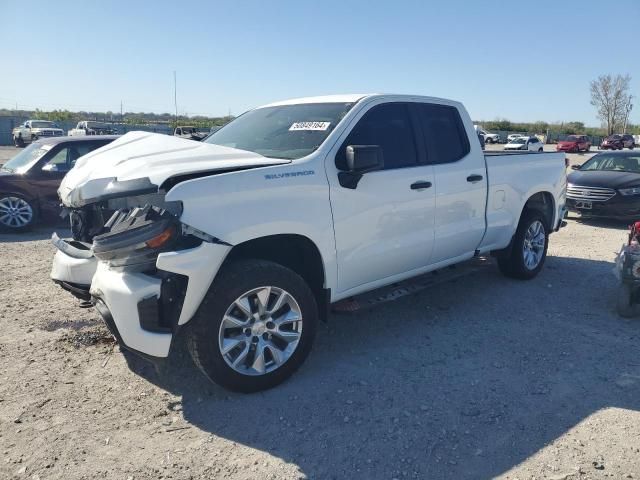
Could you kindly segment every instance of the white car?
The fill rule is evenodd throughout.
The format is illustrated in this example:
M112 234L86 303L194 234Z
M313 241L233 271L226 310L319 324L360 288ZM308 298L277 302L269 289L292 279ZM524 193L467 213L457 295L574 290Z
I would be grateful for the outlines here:
M507 143L511 143L514 139L521 137L525 137L528 135L524 134L519 134L519 133L517 134L509 134L507 137Z
M515 138L511 140L511 142L505 145L504 150L524 150L532 152L543 152L543 144L538 137L534 136L521 136Z
M500 143L500 135L495 133L490 133L476 126L475 125L476 131L477 133L483 137L486 144Z
M514 154L483 154L467 110L458 102L430 97L376 94L372 95L340 95L289 100L260 107L243 114L201 142L146 132L132 132L80 159L58 188L61 201L71 211L73 240L53 239L57 248L51 275L54 281L80 298L91 300L122 346L157 362L168 357L174 337L184 335L195 363L210 379L230 389L248 392L269 388L287 379L308 356L319 320L325 320L332 303L482 255L493 253L503 274L522 279L533 279L543 267L550 233L558 229L564 214L566 183L564 154L553 152L514 161Z

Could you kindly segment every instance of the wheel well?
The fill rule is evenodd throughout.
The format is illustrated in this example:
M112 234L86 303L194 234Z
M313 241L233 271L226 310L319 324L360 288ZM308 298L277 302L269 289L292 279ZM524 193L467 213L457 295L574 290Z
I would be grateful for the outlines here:
M546 226L549 231L553 228L554 202L553 195L548 192L538 192L529 198L525 204L523 210L523 212L527 210L535 210L542 213L546 222Z
M321 255L316 245L307 237L295 234L280 234L250 240L234 246L226 258L225 263L241 259L258 259L272 261L293 270L305 280L315 295L322 318L329 299L329 293L324 289L325 279L324 267Z

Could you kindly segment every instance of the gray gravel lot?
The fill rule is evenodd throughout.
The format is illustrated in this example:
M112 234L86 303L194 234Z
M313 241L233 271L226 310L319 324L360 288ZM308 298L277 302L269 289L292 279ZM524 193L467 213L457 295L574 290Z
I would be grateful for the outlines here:
M425 291L355 314L332 315L329 324L320 328L314 351L297 375L278 388L255 395L232 394L208 383L191 365L179 343L167 369L159 374L145 362L121 355L93 310L77 309L78 302L47 280L53 252L47 228L23 235L0 235L0 453L0 478L51 479L199 479L203 478L424 479L546 479L640 478L640 320L623 320L615 314L616 282L612 274L614 254L626 238L625 225L603 222L585 222L572 218L567 227L551 237L548 260L541 275L529 283L503 278L489 260L470 276L436 285Z

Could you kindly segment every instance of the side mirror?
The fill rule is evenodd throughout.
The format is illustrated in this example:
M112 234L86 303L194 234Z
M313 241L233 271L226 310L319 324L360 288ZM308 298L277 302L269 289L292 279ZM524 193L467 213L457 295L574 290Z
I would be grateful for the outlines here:
M380 146L376 145L351 145L346 147L346 163L347 171L339 172L338 176L340 185L346 188L355 189L363 175L370 172L383 169L384 165L383 152Z
M346 147L346 153L347 165L350 171L363 174L369 172L383 169L384 165L383 154L382 149L376 145L352 145Z
M572 165L571 168L573 170L578 170L580 169L582 165Z

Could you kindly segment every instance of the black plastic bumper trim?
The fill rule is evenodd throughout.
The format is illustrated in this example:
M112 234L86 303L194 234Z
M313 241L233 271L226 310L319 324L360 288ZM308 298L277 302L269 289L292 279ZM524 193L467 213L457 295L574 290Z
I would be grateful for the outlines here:
M57 280L52 280L62 288L81 300L88 301L92 298L89 291L91 285L76 284L68 282Z

